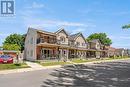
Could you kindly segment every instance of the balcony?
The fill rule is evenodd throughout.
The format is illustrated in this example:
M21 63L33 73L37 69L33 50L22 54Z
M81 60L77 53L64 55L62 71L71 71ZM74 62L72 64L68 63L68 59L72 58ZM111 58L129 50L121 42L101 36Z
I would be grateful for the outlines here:
M62 42L64 41L57 40L57 44L62 45L68 45L68 43L66 42Z
M96 47L90 47L90 49L92 49L96 50Z
M72 47L76 47L78 46L73 43L69 43L69 46Z
M50 39L38 38L37 40L37 44L42 43L47 43L52 44L56 44L56 40L54 39Z

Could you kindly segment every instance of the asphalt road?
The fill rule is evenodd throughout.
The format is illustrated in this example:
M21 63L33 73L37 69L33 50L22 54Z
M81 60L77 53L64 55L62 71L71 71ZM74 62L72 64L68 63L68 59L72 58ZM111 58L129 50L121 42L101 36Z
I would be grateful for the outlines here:
M114 62L104 63L89 65L79 65L67 66L60 68L54 69L50 69L35 71L20 73L10 74L4 75L0 75L0 87L130 87L130 60L125 60L127 61L120 61Z

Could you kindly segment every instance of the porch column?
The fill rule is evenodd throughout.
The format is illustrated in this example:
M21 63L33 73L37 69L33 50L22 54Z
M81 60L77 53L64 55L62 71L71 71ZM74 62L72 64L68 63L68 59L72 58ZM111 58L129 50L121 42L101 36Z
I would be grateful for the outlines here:
M68 62L69 50L70 49L66 49L66 52L67 60Z
M75 52L76 58L77 58L79 54L78 55L78 50L75 50Z
M56 51L56 55L55 53L56 58L60 59L59 58L59 50L57 46Z
M107 52L107 56L110 57L109 52L108 50Z
M63 54L62 56L63 52L63 49L60 49L60 54L62 60L63 58Z

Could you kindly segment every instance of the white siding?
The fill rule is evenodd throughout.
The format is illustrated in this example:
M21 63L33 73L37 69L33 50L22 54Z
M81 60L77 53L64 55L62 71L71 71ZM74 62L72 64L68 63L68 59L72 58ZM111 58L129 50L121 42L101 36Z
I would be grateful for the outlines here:
M63 32L59 32L57 35L57 40L60 40L61 37L64 37L65 38L65 42L61 42L61 44L67 44L68 46L68 38L66 34L62 31Z
M37 33L35 29L33 29L29 28L27 34L25 41L25 53L26 51L25 55L25 59L32 61L36 60L36 51L37 37Z
M80 36L76 38L75 43L76 45L77 42L81 44L77 47L87 48L86 47L86 43L83 37L80 35Z

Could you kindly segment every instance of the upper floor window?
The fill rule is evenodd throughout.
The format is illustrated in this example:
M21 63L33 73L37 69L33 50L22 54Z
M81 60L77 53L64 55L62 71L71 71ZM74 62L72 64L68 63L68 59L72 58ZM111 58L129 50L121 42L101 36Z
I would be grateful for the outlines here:
M63 37L60 37L60 41L65 42L65 37L61 36Z
M33 54L33 50L30 51L30 55L32 58Z
M33 36L30 41L30 44L33 44Z
M64 54L66 54L66 51L64 51Z
M100 45L98 44L97 43L96 48L100 48Z
M76 45L79 46L80 44L80 42L76 42Z
M90 47L90 45L88 44L86 44L86 48L89 49Z
M27 51L28 56L29 55L29 51Z
M85 43L82 43L82 46L85 46Z

